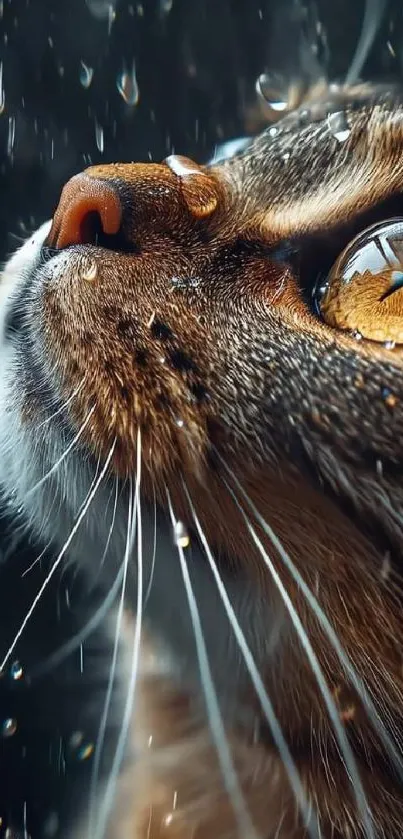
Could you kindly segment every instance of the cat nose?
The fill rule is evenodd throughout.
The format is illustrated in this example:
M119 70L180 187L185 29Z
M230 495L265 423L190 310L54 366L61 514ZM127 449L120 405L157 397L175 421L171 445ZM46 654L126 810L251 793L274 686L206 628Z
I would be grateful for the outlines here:
M123 210L121 201L113 183L104 179L94 177L86 173L80 173L69 180L63 189L59 203L54 216L51 229L47 241L48 247L61 249L71 245L96 244L98 236L100 232L106 235L116 235L121 227Z

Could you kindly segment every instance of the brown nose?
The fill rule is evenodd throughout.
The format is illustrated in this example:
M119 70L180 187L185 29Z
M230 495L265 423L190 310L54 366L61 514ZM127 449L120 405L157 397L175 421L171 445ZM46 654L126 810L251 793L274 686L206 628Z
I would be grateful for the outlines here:
M108 181L82 173L73 177L64 187L48 238L47 245L53 248L62 248L76 244L90 244L96 242L96 234L100 229L104 234L111 235L117 234L120 228L122 219L122 206L116 190Z

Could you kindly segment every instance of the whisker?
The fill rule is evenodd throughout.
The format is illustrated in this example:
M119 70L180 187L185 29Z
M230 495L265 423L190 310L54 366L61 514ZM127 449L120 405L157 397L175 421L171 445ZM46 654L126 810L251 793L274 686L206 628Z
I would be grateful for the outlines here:
M153 532L153 551L151 563L150 574L149 580L143 603L143 611L148 603L148 601L151 591L154 574L156 557L157 524L157 508L155 488L154 483L153 484L154 515Z
M102 570L109 547L115 523L117 507L118 498L119 482L116 478L115 487L115 497L113 510L111 524L109 529L107 538L104 550L101 559L100 563L100 567Z
M90 410L85 420L77 433L73 439L69 444L63 453L44 476L32 487L26 492L26 497L30 497L35 492L48 480L51 475L55 473L65 459L75 446L83 434L96 408L95 404Z
M23 578L29 574L37 564L39 564L44 556L48 550L50 546L51 542L49 541L35 560L28 566L21 575L21 578Z
M36 430L38 430L49 423L57 416L62 413L81 391L83 388L86 381L86 377L84 376L81 381L81 382L75 389L68 399L53 413L43 421L37 426Z
M59 566L82 522L87 513L90 506L109 467L114 451L116 444L116 439L111 447L103 468L98 478L92 484L86 499L77 517L69 535L39 590L25 616L13 640L0 665L0 672L3 670L14 650L26 626L37 606L46 588Z
M120 573L122 578L121 594L116 621L114 643L106 695L99 729L97 739L91 776L89 828L88 837L92 839L94 832L93 828L95 819L94 810L97 804L96 797L97 787L99 778L100 764L105 737L108 717L116 673L120 636L123 619L126 594L126 589L129 561L133 540L134 529L136 525L136 506L133 512L133 498L131 481L130 486L128 509L127 532L124 556Z
M263 559L286 607L299 639L310 664L324 701L338 741L360 814L366 835L370 839L375 839L374 827L366 796L361 780L359 770L346 734L345 728L342 724L322 669L302 622L286 589L281 579L257 534L243 510L233 495L235 501L243 516L249 532Z
M121 566L111 588L100 607L96 611L82 629L73 636L55 652L50 656L36 668L30 671L30 677L31 681L42 676L51 671L63 661L68 656L76 650L95 630L100 625L111 608L122 583L124 569Z
M353 58L349 69L346 76L345 85L352 85L356 83L361 73L381 24L386 5L385 0L366 0L363 23L361 31Z
M268 537L311 608L331 644L351 683L364 705L372 723L390 757L401 780L403 780L403 762L402 755L396 747L383 722L374 704L364 683L343 648L338 638L337 633L301 574L273 530L260 513L248 494L243 488L232 469L226 463L219 452L214 450L259 524Z
M207 653L199 611L186 562L183 548L177 543L177 548L184 585L193 627L200 674L206 705L210 729L214 741L222 775L242 836L257 836L256 832L245 802L232 757L214 684ZM166 486L167 499L173 530L176 523L169 492Z
M283 734L281 727L252 654L221 577L215 560L196 512L188 490L184 482L182 482L189 506L202 544L233 631L246 666L271 732L284 766L300 812L310 836L315 839L321 839L320 831L313 822L312 808L301 783L299 773Z
M137 436L137 466L135 500L137 523L137 596L135 626L132 654L131 669L121 729L117 744L106 791L102 803L100 816L95 834L91 839L101 839L105 834L108 817L112 808L118 776L123 760L127 737L132 717L140 653L142 622L143 576L142 527L140 494L141 472L141 432L139 426Z

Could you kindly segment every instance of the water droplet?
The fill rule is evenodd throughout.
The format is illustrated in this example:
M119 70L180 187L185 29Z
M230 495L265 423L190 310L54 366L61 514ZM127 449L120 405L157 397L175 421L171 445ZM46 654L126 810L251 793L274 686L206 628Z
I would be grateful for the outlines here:
M383 476L383 465L382 460L378 459L376 461L376 472L379 478L382 478Z
M362 340L362 334L357 330L356 330L352 333L352 337L353 337L358 341Z
M163 820L164 827L165 826L167 827L172 823L173 819L173 812L166 814Z
M96 121L95 124L95 134L96 144L98 149L101 154L104 152L104 131L101 125Z
M52 811L47 817L44 824L43 829L43 833L48 839L52 839L58 832L60 824L59 816L56 812Z
M184 420L180 418L176 419L176 424L179 428L183 428L184 426Z
M15 117L11 116L13 117L9 117L8 124L7 152L8 156L11 156L13 151L15 139Z
M264 99L273 111L280 113L285 112L288 107L288 100L286 95L281 90L269 75L265 74L261 74L258 78L255 86L257 94Z
M391 350L395 349L396 346L396 342L392 340L388 340L384 342L384 347L387 349Z
M0 113L1 115L4 111L5 107L5 94L3 82L3 64L1 61L0 66Z
M160 10L163 15L167 15L172 9L173 4L173 0L160 0Z
M23 669L19 660L15 660L12 664L10 669L10 673L13 680L17 681L21 679L23 675Z
M199 277L179 277L175 276L171 278L171 282L173 289L178 290L182 290L190 288L197 289L201 281Z
M351 130L348 125L346 116L343 111L340 111L329 114L327 118L328 127L331 134L340 142L345 142L349 136Z
M398 399L388 387L384 387L382 390L382 398L385 403L388 407L393 408L396 406Z
M187 548L190 543L190 537L186 528L186 527L182 521L176 521L174 528L174 541L177 546L181 548Z
M139 100L139 89L137 81L134 60L133 62L132 69L130 73L124 68L117 78L117 88L125 103L130 106L136 106Z
M94 747L93 743L88 743L86 744L85 744L79 749L78 754L78 759L82 761L84 761L90 758L94 751Z
M85 63L82 59L80 62L81 69L80 70L80 83L85 89L89 88L93 79L94 72L93 68L85 64Z
M83 732L82 732L78 730L74 732L73 732L70 737L69 742L70 747L74 749L79 747L82 743L83 739Z
M115 8L117 0L86 0L87 6L92 15L98 19L110 19L111 15L111 9L113 14L115 14Z
M5 719L2 724L1 732L3 737L6 738L13 736L17 730L17 722L15 718L10 718Z
M87 265L84 269L82 273L82 278L85 280L90 282L95 280L97 276L98 272L97 264L94 260L90 260Z
M386 551L385 555L384 555L381 567L380 574L382 580L385 581L389 578L391 571L391 561L390 552Z

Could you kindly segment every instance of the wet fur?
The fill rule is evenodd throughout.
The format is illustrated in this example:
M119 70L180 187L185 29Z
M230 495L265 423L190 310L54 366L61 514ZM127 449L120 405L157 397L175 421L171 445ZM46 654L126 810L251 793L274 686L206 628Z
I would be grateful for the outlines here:
M110 480L101 487L70 550L69 561L82 563L90 575L96 575L111 524L110 492L116 475L121 484L115 527L100 579L108 590L123 558L127 524L128 478L135 473L137 432L141 427L145 570L149 573L153 534L153 492L157 499L157 560L145 621L143 649L128 756L137 748L137 759L123 772L108 833L112 837L236 837L237 823L223 784L206 716L190 621L167 509L165 486L169 489L176 515L192 528L190 572L203 623L206 645L239 777L258 835L264 839L301 839L306 835L286 774L237 647L201 547L182 485L184 480L296 762L304 788L318 816L323 839L366 836L319 688L285 609L227 486L239 483L278 536L334 626L341 643L369 691L382 720L399 744L403 710L401 563L402 559L403 355L331 330L309 309L299 280L339 251L368 221L402 214L403 105L399 91L360 87L323 93L266 130L239 156L202 171L194 198L187 196L180 178L165 164L92 167L90 176L108 181L122 200L123 220L116 247L75 246L45 255L39 249L50 229L46 228L12 260L4 272L0 369L0 480L5 497L41 541L52 539L55 552L64 544L100 460L115 446ZM348 733L379 837L400 838L403 815L402 783L334 649L262 528L258 531L306 628ZM70 443L92 407L93 414L75 450L36 492L29 491ZM351 133L342 144L330 130L326 113L343 109ZM201 218L196 198L205 190L217 198L217 210ZM5 335L6 317L18 310L21 331ZM134 550L127 610L135 605L136 554ZM63 405L84 378L85 384L68 406L44 427L43 422ZM82 278L94 260L98 271L93 283ZM383 579L386 553L392 571Z

